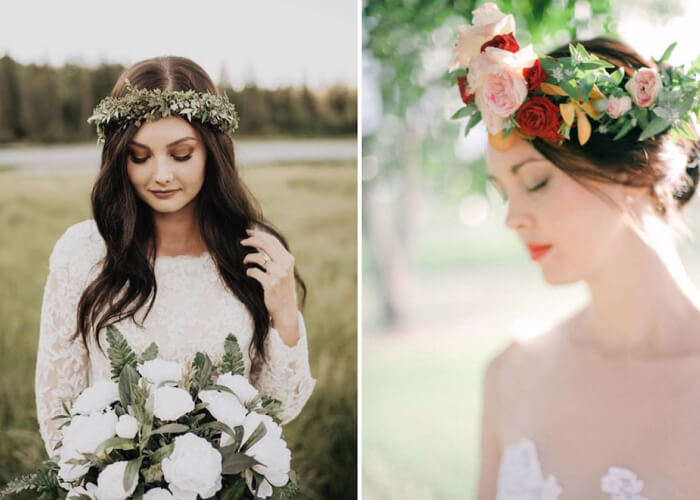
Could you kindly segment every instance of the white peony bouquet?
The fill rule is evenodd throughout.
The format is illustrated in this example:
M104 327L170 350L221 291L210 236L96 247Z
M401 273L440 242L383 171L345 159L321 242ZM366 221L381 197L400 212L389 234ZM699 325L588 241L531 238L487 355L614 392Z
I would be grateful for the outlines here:
M64 413L53 418L62 422L59 428L62 438L55 446L56 455L46 462L41 470L13 480L0 492L0 498L25 491L33 490L41 500L113 500L138 499L149 500L246 499L269 498L279 500L293 497L297 490L295 473L290 468L291 453L284 440L277 415L281 402L259 393L244 376L244 362L235 335L229 334L225 341L225 353L220 367L215 367L205 353L197 353L191 362L183 364L158 358L158 346L152 343L139 357L135 354L119 331L108 326L107 336L113 380L99 380L83 391L71 404L63 402Z

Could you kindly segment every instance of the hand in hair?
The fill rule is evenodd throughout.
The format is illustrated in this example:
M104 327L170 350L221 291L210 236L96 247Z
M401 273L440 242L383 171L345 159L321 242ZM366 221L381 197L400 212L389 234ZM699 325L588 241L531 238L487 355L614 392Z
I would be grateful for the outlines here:
M243 260L244 264L258 264L250 267L245 271L247 275L257 280L263 286L265 303L272 320L272 326L277 329L284 342L291 346L295 345L299 337L296 293L295 289L294 258L276 237L265 231L247 228L248 238L241 240L242 245L255 247L258 251L247 254Z

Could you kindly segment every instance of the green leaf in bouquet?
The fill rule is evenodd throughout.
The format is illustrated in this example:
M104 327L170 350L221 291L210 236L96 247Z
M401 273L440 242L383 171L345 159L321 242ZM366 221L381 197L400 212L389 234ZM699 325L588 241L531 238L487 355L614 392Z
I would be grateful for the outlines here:
M131 365L128 364L123 366L120 372L118 387L119 387L119 391L120 401L123 407L127 407L132 403L133 391L133 387L138 384L139 375L135 368Z
M222 373L227 373L244 375L245 369L245 365L238 341L236 337L233 333L229 333L225 340L224 347L225 352L222 361Z
M111 325L107 327L107 339L109 344L108 351L108 355L111 366L112 379L116 381L119 379L122 371L125 366L130 366L135 367L136 363L136 356L126 340L116 327Z
M183 433L189 431L190 429L187 425L176 423L170 423L157 428L152 430L148 435L149 437L155 435Z
M141 353L140 360L141 363L155 359L158 355L158 348L157 343L153 342Z
M266 435L267 429L262 421L251 434L244 444L241 447L241 451L244 452L249 449L261 439Z
M261 395L261 403L264 410L269 414L276 415L281 409L282 402L279 400L266 395Z
M297 495L298 489L298 483L297 476L294 470L289 470L289 480L286 485L280 488L274 488L273 495L269 498L272 500L287 500L293 498Z
M198 351L195 355L193 363L193 371L192 380L190 386L190 393L194 399L200 390L209 385L214 371L214 368L209 357L205 354Z
M132 496L133 500L143 500L144 492L145 492L145 488L144 484L139 484L135 490Z
M210 384L205 387L202 388L202 390L215 390L223 392L227 392L235 395L235 394L229 387L217 384Z
M47 467L31 473L23 475L9 481L0 492L0 499L8 496L30 491L34 491L38 493L45 493L54 494L53 498L58 498L58 493L60 489L56 470Z
M220 498L222 500L239 500L243 498L247 490L247 487L244 478L239 478L234 484L222 492Z
M163 459L169 457L172 452L173 452L174 448L174 442L163 446L158 449L150 455L150 461L151 465L153 465L161 463Z
M108 456L113 449L126 450L131 450L136 448L136 443L131 439L123 438L116 436L108 439L99 444L95 451L95 455L99 455L103 453Z
M150 466L142 471L143 478L146 483L153 483L161 481L163 478L162 468L160 463Z
M253 458L243 453L230 453L223 456L222 465L222 475L239 474L244 470L248 469L260 463Z
M139 470L144 457L140 455L138 458L128 461L125 471L123 481L123 487L125 491L129 491L134 482L138 481Z

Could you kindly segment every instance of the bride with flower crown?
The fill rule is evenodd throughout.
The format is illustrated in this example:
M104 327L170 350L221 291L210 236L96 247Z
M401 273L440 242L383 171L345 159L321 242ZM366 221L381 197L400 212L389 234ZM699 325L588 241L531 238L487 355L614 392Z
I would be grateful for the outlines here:
M488 129L487 168L491 182L508 203L506 226L517 233L546 282L555 285L584 281L590 293L590 304L563 322L529 342L514 342L490 362L485 374L479 500L554 500L558 499L673 500L700 498L700 419L700 295L681 263L674 239L684 208L696 192L700 151L695 125L700 106L698 94L700 66L673 67L665 62L673 46L658 60L648 61L623 42L603 37L571 44L538 58L529 47L518 47L513 16L501 13L493 3L476 9L472 26L461 27L453 66L465 106L456 116L471 116L468 127L483 119Z
M230 135L238 125L235 110L200 66L183 57L163 57L141 61L122 73L110 96L99 105L91 119L97 126L99 139L104 142L101 165L92 192L93 218L70 226L58 240L51 254L42 307L35 382L37 417L47 453L52 456L60 435L51 417L61 413L61 399L70 400L95 381L110 378L110 365L105 350L105 327L115 325L138 355L154 341L160 348L160 357L183 363L199 351L207 353L215 365L221 362L225 337L233 332L244 354L245 374L259 391L281 401L280 418L284 424L299 414L316 384L310 373L305 320L298 309L297 284L302 291L301 304L307 291L283 236L266 220L237 173ZM179 95L170 107L158 105L166 95Z

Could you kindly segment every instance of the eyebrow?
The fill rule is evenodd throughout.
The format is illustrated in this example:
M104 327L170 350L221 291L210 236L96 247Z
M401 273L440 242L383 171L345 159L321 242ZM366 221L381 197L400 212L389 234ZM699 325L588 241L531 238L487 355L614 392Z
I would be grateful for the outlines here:
M165 147L170 147L178 144L185 141L190 140L197 140L193 137L188 136L177 140L166 145L168 146ZM132 140L129 144L138 146L142 147L146 149L150 149L149 147L145 145Z
M510 168L511 173L515 175L519 169L527 163L531 162L542 161L547 161L547 159L545 158L536 158L532 157L534 158L528 158L519 163L518 163L514 165ZM489 174L488 173L487 178L492 180L496 180L494 177Z

